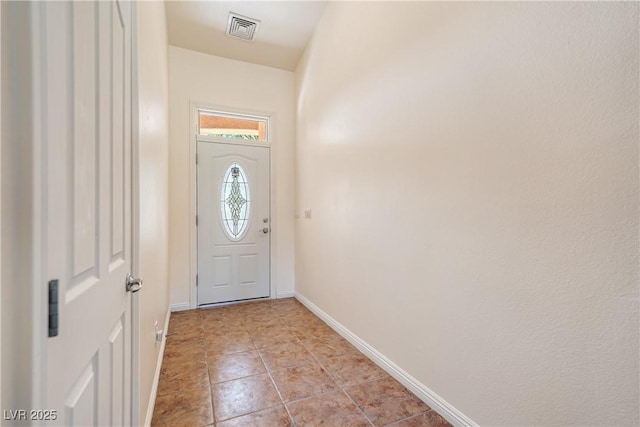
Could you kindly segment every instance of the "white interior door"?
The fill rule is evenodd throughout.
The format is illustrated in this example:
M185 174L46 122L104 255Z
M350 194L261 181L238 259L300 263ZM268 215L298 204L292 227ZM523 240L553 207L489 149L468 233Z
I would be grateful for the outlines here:
M269 269L270 258L269 173L269 147L198 142L197 148L198 154L198 278L197 297L199 305L266 297L270 296Z
M132 343L131 294L125 290L125 277L132 270L131 209L131 63L132 2L84 2L42 2L41 7L45 30L43 67L45 100L42 112L46 128L45 157L46 175L44 210L46 214L47 277L59 280L59 302L58 335L47 339L46 382L46 409L57 410L56 419L51 424L70 426L113 425L132 425Z

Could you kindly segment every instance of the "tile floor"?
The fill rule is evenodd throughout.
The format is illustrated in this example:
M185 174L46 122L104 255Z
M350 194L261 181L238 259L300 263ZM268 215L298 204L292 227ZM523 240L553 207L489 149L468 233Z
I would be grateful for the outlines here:
M171 315L152 426L318 426L450 426L445 420L367 358L296 300L291 298L246 303L229 306L180 312Z

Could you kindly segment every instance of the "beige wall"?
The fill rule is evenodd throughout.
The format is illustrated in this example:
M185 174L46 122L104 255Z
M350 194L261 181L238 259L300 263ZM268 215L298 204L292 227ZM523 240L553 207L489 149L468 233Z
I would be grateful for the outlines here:
M139 294L140 330L140 424L145 421L160 345L156 343L154 325L156 321L163 329L169 303L168 260L168 215L168 83L167 40L165 6L163 2L138 2L138 64L139 106L139 236L139 271L144 280L144 288Z
M196 166L190 156L190 101L240 111L272 113L271 178L272 200L272 237L275 241L275 249L272 254L276 261L276 267L272 274L272 286L276 286L278 295L293 295L294 261L294 100L293 73L281 70L227 59L171 46L169 51L170 151L170 267L171 303L184 307L190 303L191 278L190 265L191 231L189 227L191 215L189 188L191 167Z
M312 208L312 220L296 220L296 290L475 422L484 425L638 425L638 343L638 3L386 3L331 2L297 71L297 209Z

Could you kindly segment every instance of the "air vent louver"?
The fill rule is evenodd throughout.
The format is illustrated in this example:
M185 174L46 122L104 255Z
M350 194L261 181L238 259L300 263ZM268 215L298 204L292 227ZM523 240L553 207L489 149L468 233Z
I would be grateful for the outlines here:
M260 21L230 12L229 17L227 30L226 34L232 37L247 41L253 41L260 25Z

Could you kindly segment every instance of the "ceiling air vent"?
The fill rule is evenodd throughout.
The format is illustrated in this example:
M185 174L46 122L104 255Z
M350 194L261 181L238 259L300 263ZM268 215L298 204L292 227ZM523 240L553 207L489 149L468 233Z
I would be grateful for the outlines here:
M247 41L253 41L260 25L260 21L255 19L250 18L231 12L230 11L227 30L226 34L232 37Z

